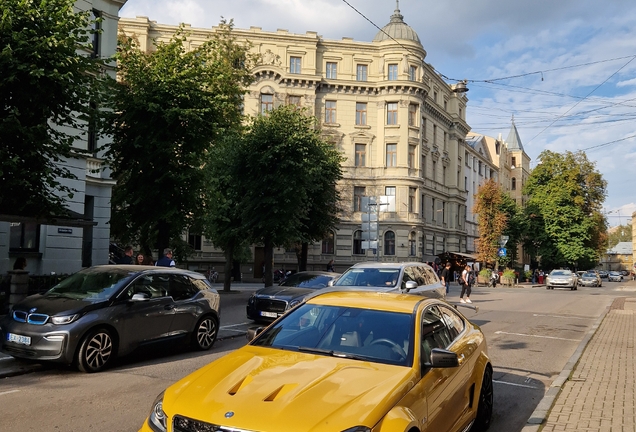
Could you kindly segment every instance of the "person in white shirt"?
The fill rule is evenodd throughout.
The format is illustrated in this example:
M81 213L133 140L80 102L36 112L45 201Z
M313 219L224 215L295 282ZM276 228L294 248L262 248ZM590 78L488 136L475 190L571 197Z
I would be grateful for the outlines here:
M460 303L472 303L469 297L471 292L471 287L469 282L469 278L471 269L467 264L461 275L460 282L462 287L460 297ZM465 293L466 295L466 300L463 299Z

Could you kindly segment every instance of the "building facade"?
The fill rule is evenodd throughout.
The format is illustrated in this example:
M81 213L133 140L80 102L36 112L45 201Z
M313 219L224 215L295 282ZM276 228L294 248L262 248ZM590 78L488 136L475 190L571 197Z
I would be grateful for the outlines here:
M620 242L613 247L607 250L605 254L601 258L600 269L608 271L622 271L620 270L632 271L634 265L633 250L633 242Z
M108 143L107 139L91 133L87 130L78 132L74 147L80 150L87 150L93 153L88 156L78 152L73 157L62 162L77 178L71 181L63 179L62 183L76 190L73 196L66 201L66 206L71 212L71 217L54 218L47 220L33 220L26 218L4 216L0 222L0 273L11 269L16 258L22 256L27 258L27 269L31 274L70 273L75 272L86 266L108 263L110 234L109 226L111 190L114 182L110 177L108 170L103 170L103 154L96 150ZM92 11L93 15L102 19L98 25L102 32L93 38L94 49L81 50L84 55L94 55L106 58L112 57L116 51L118 18L119 11L128 0L78 0L75 6L78 11ZM113 63L106 71L111 77L115 77L115 67Z
M346 38L339 40L325 40L316 33L292 34L284 30L266 32L257 27L233 30L239 41L250 41L254 52L261 54L262 61L253 71L255 78L244 101L245 114L257 116L285 103L306 107L320 119L324 137L341 151L346 158L343 167L344 177L339 185L344 200L340 226L323 242L310 246L308 267L321 269L333 258L339 271L357 262L374 259L385 261L433 261L438 253L446 251L465 252L467 243L466 227L467 199L464 178L465 137L470 128L465 120L467 100L462 85L448 85L425 60L426 53L415 31L405 23L400 11L396 9L389 22L370 42L361 42ZM176 26L158 24L145 17L120 19L120 32L137 37L142 49L154 50L154 41L168 41L177 30ZM362 218L364 197L374 197L387 205L380 205L378 246L376 251L363 249ZM220 263L221 256L210 243L191 235L191 243L200 248L190 267L197 269ZM191 28L188 40L192 47L204 42L216 29ZM296 264L294 253L280 249L275 251L275 266ZM244 269L245 276L258 277L261 265L252 265ZM254 262L259 263L257 247Z

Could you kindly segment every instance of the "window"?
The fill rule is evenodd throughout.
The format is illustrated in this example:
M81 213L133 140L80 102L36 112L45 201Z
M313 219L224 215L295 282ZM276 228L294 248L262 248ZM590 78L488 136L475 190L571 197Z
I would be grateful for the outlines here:
M194 234L190 233L188 233L188 243L192 249L196 251L200 251L201 249L202 239L201 235Z
M300 74L301 72L301 58L299 57L290 57L290 73L295 74Z
M436 146L437 146L437 125L433 125L433 145Z
M422 117L422 136L424 140L427 140L426 133L427 135L427 119L424 117Z
M432 162L432 177L431 175L432 180L436 181L436 167L437 163L434 159Z
M97 148L97 141L98 139L96 129L96 122L95 117L91 116L92 117L88 120L87 141L87 150L92 153L96 152ZM92 111L97 115L97 106L93 101L89 104Z
M397 144L387 144L386 147L386 167L393 167L397 166Z
M483 175L482 170L483 172L482 167L482 163L480 160L478 163L478 171L479 175Z
M357 166L361 167L366 166L366 144L355 144L355 166Z
M367 81L367 76L369 75L367 74L368 66L366 65L358 64L356 70L356 80L359 81Z
M353 199L354 208L353 210L358 212L362 210L361 205L361 200L365 193L365 187L354 187L354 201Z
M10 233L9 246L10 250L31 251L39 251L39 239L40 225L34 223L22 222L12 222L10 225Z
M422 178L426 178L426 156L422 156L421 158L421 162Z
M388 256L392 256L395 255L395 233L391 231L387 231L384 235L384 255Z
M408 211L411 213L415 212L416 206L416 188L409 188L409 194Z
M261 94L261 114L263 114L264 115L273 110L273 95L269 94Z
M435 91L433 93L433 100L436 104L438 100L438 93L439 92Z
M291 95L289 96L288 97L288 105L291 105L299 107L301 106L301 96Z
M460 106L459 111L459 117L462 118L463 118L463 110Z
M446 111L448 107L448 103L446 99L444 99L443 104L444 110Z
M511 157L511 168L516 167L516 157Z
M326 238L322 240L322 254L333 254L334 252L334 246L335 238L334 234L331 230Z
M335 124L336 122L336 101L326 101L325 110L325 123L330 124Z
M326 65L326 78L331 79L336 79L337 77L337 63L333 62L327 62Z
M409 113L408 122L409 126L417 126L418 109L418 105L416 104L409 104Z
M408 167L414 170L415 166L415 162L416 146L414 145L409 145L408 162Z
M511 190L516 190L516 178L513 177L511 180Z
M437 219L436 214L436 202L435 198L432 198L432 220L434 223Z
M95 58L100 57L101 51L101 22L97 21L102 18L102 13L94 8L92 11L93 19L95 20L92 24L92 30L91 28L92 36L92 51L91 56Z
M367 103L356 103L356 125L367 125Z
M170 275L170 286L168 294L173 297L175 301L188 299L199 293L198 289L194 286L192 284L187 276L179 275Z
M495 146L496 150L496 154L498 155L500 154L500 150L501 144L499 141L496 141Z
M398 106L397 102L390 102L392 103L387 103L387 125L397 125Z
M416 254L416 233L412 231L409 235L409 255L411 256L415 256Z
M444 131L443 134L443 148L446 152L447 149L448 135L446 131Z
M398 78L398 65L396 64L389 64L388 67L388 80L397 80Z
M447 176L446 178L447 173L447 169L444 165L443 168L443 173L442 180L442 184L446 184L447 182Z
M411 65L409 68L409 79L412 81L416 81L417 79L417 67Z
M356 255L362 255L366 252L365 251L362 247L362 230L358 230L354 232L353 239L353 254Z
M385 188L385 195L388 196L396 196L396 187L394 186L388 186L386 187Z

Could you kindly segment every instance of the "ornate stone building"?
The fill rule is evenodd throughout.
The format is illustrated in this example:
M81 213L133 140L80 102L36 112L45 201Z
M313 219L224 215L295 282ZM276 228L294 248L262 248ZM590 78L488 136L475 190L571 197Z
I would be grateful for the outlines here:
M370 43L348 39L326 40L314 32L292 34L284 30L266 32L257 27L234 30L238 40L249 40L254 51L262 55L262 63L254 69L255 81L250 88L244 104L245 113L253 116L262 114L282 104L293 104L309 108L320 120L325 138L336 146L346 157L343 167L344 177L339 186L344 200L340 226L326 240L310 247L308 268L322 269L333 258L339 271L357 262L378 258L383 261L431 261L443 251L466 252L466 229L467 195L464 177L465 139L469 127L465 120L467 101L464 83L448 85L425 59L426 52L416 32L405 23L400 11L396 9L389 22ZM153 50L153 40L166 41L176 32L177 26L159 24L144 17L120 19L120 31L137 37L143 49ZM388 205L380 205L377 256L370 250L364 250L362 229L363 197L377 197ZM201 269L220 264L221 256L209 242L190 235L191 243L199 250L191 267ZM254 253L254 262L243 266L244 277L260 277L261 252L257 246ZM188 40L192 47L205 41L216 29L191 28ZM297 262L294 253L275 249L275 266L285 265L291 268Z

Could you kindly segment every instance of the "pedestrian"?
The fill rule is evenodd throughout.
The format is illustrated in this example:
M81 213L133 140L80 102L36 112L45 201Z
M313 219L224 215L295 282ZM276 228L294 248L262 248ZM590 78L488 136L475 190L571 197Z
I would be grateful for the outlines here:
M449 294L450 278L451 270L451 266L450 262L447 262L444 268L441 273L441 281L444 285L446 290L446 294Z
M135 264L140 265L145 265L144 260L145 259L144 254L140 253L136 256L135 263Z
M328 263L327 266L327 271L330 272L335 272L334 261L332 258Z
M176 265L174 260L173 259L173 252L171 248L165 248L163 252L163 256L159 259L156 261L155 266L171 267L175 267Z
M460 303L472 303L469 297L471 293L471 287L469 281L471 269L469 265L466 266L460 277L460 282L462 287L460 297ZM466 295L466 300L463 299L465 293Z
M26 258L22 256L19 256L14 263L13 268L13 270L25 270L27 263Z
M132 257L133 255L133 247L129 245L125 247L124 251L124 255L123 257L119 259L118 264L125 264L127 265L134 264L134 261Z

